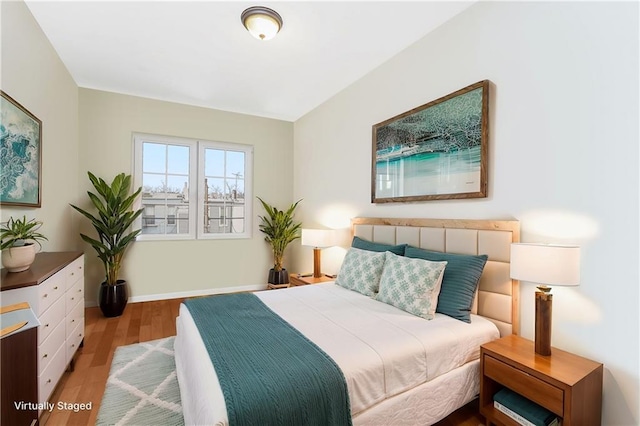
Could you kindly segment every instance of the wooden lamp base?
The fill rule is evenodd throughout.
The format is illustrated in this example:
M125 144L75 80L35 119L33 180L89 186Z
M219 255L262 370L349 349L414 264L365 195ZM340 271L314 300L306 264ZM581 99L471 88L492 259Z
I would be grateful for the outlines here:
M321 267L321 249L317 247L316 247L312 250L314 250L314 265L313 276L314 278L318 278L322 276Z
M551 333L552 311L552 294L550 294L550 288L546 286L540 286L537 288L541 291L536 291L535 296L535 352L540 355L546 356L551 355Z

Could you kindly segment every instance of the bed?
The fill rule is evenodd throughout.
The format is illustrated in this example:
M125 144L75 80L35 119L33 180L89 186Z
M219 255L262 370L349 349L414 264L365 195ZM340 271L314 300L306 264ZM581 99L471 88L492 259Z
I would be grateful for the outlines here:
M479 387L479 345L504 335L518 332L518 283L509 278L510 243L519 241L519 223L515 221L354 218L352 222L352 234L361 240L380 245L405 245L435 252L473 256L483 254L489 257L481 273L468 323L439 312L427 320L334 283L329 283L256 293L258 299L322 350L339 366L347 386L351 420L354 425L431 424L440 420L477 396ZM229 425L224 395L207 349L189 309L182 304L178 318L175 348L177 372L186 424Z

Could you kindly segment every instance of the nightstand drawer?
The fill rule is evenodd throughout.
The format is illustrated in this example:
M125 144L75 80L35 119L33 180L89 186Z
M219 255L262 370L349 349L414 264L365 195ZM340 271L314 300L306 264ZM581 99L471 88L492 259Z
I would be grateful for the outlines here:
M559 416L563 416L564 391L560 389L509 365L490 356L484 355L484 375L500 383L531 400L545 407Z

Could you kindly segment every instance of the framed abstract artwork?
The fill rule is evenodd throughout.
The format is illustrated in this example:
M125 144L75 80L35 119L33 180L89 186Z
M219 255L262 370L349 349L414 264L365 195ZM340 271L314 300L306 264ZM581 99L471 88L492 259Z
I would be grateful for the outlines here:
M376 203L475 198L487 197L487 173L489 81L484 80L374 125L372 134L371 201Z
M41 207L42 133L42 122L16 101L4 92L0 91L1 96L0 105L0 205L6 205L36 207Z

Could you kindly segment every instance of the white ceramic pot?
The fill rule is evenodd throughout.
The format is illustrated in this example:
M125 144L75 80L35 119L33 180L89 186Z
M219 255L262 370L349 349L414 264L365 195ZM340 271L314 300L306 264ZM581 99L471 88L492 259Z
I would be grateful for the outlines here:
M21 272L27 270L35 260L36 248L35 244L28 245L17 247L13 247L3 250L2 255L2 265L10 272Z

